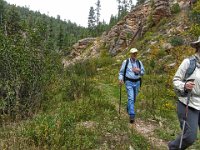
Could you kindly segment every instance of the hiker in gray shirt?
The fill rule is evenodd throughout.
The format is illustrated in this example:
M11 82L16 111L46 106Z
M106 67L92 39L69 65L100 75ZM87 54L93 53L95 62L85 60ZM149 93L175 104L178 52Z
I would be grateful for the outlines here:
M168 143L169 150L176 150L180 149L183 150L187 148L193 144L197 138L197 134L198 128L200 124L199 120L200 104L200 38L196 41L191 43L191 46L196 49L196 53L192 57L184 59L183 61L179 67L173 79L173 83L174 85L175 91L178 91L177 113L180 124L180 126L182 130L182 134L179 136L174 140ZM192 60L195 60L194 67L192 67ZM190 75L186 76L191 71ZM193 68L195 69L190 69Z

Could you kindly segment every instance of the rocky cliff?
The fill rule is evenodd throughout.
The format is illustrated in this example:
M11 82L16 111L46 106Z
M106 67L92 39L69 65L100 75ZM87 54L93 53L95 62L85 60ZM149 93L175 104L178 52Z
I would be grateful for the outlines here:
M102 47L102 46L108 50L110 54L110 55L114 56L121 52L126 51L134 42L137 38L142 36L148 29L150 23L155 25L155 24L159 23L160 20L165 17L169 17L171 15L170 10L170 6L174 3L178 3L181 5L188 3L187 1L183 0L176 1L164 0L156 0L152 1L148 1L142 5L137 6L130 12L121 20L107 32L104 32L101 37L95 38L89 38L83 39L79 41L72 47L72 51L68 58L69 58L71 63L80 59L84 59L88 57L94 57L98 56L99 52ZM64 66L66 66L70 63L65 59L63 61Z

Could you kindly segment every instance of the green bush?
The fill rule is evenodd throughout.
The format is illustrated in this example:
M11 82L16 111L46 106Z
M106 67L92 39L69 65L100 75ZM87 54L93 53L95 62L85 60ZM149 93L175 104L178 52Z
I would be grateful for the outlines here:
M192 7L192 12L190 17L192 21L194 21L196 23L200 23L200 1L197 1L193 8Z
M174 46L180 46L184 44L184 40L180 37L178 36L174 36L176 37L172 37L170 40L171 45Z
M180 7L178 3L176 3L172 5L170 9L171 9L171 13L173 14L177 14L178 13L181 11Z
M25 117L32 114L39 109L39 107L43 99L44 90L49 84L54 77L62 71L61 66L59 54L55 52L37 49L28 46L28 42L22 39L18 39L17 35L16 37L9 38L11 37L2 37L0 47L0 67L1 71L0 78L0 90L4 93L0 93L1 101L5 104L2 109L5 114L9 114L14 120L16 117L20 118L20 116L24 118ZM16 41L11 38L17 39Z

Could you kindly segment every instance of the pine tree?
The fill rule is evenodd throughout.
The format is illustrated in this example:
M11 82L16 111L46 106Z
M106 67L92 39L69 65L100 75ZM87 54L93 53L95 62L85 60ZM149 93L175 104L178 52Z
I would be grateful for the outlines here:
M121 14L122 8L121 1L122 0L117 0L118 4L118 18Z
M5 9L5 2L2 0L0 0L0 25L4 24L3 23L3 17Z
M100 21L100 13L101 7L100 0L97 0L96 7L96 25L98 25Z
M63 31L64 31L62 26L60 23L59 31L58 40L57 44L58 42L58 50L61 51L63 47L64 35Z
M127 12L128 10L128 4L127 0L123 0L122 5L123 3L123 12Z
M132 10L134 6L133 5L133 4L132 0L129 0L129 3L128 4L129 6L128 7L130 12Z
M5 29L7 34L10 35L20 34L20 32L22 29L20 22L20 20L21 20L19 11L16 9L17 8L13 6L8 10L8 14L6 20L6 29Z
M137 0L136 6L137 5L143 4L146 0Z
M95 12L93 7L90 7L90 9L88 19L88 28L90 29L94 29L95 27L95 23L96 21L95 16Z

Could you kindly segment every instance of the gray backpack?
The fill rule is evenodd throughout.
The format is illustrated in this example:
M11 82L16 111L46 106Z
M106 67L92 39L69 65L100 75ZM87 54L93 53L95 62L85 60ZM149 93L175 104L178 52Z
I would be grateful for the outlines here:
M189 66L186 71L184 79L184 81L187 81L188 77L190 77L193 73L196 67L196 60L195 56L190 56L192 57L189 57L190 62ZM183 97L187 96L187 92L186 91L183 93L181 92L177 89L175 89L175 94L176 92L177 96L182 96Z
M191 56L190 58L189 56L190 64L186 71L184 79L186 81L189 76L192 75L192 74L194 71L196 67L196 60L195 56Z

